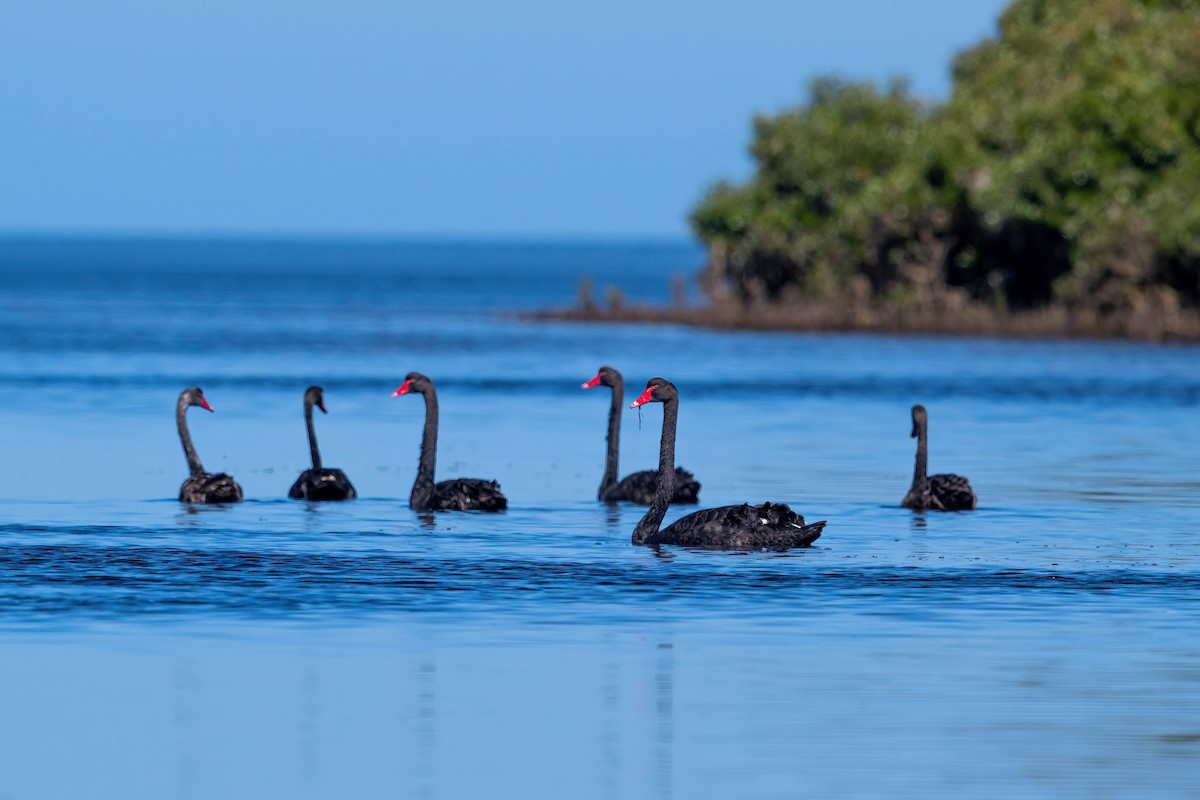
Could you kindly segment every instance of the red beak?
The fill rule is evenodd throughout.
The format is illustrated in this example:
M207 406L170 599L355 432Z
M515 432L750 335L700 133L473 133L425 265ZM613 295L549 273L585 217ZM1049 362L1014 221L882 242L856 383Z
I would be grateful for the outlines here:
M648 387L636 400L631 403L630 407L631 409L652 401L652 395L655 387Z
M410 385L411 381L406 379L391 395L393 397L397 397L406 394L410 391Z
M589 381L585 383L581 384L581 388L587 389L588 388L593 388L600 384L601 379L601 375L599 372L594 378Z
M201 406L212 413L214 410L203 396L201 396L200 401Z

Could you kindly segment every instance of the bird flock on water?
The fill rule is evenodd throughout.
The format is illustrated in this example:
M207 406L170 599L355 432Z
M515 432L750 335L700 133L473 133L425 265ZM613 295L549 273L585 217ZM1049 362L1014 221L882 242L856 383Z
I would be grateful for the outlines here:
M620 418L624 404L624 381L619 371L604 365L582 388L608 387L611 392L605 468L597 493L597 499L606 503L626 502L650 507L632 532L633 545L671 545L734 550L780 550L810 545L820 537L827 521L809 523L785 503L740 504L697 510L661 527L670 504L698 504L701 485L692 473L674 464L679 395L676 385L661 377L651 378L629 409L655 402L664 406L658 468L618 477ZM417 473L408 503L415 511L503 511L509 504L497 481L459 477L435 482L439 414L437 394L432 380L420 372L410 372L391 396L421 395L426 407ZM928 413L922 405L913 406L911 436L918 440L912 484L899 505L918 512L975 510L978 501L966 477L953 474L927 474L927 441ZM189 387L179 395L175 419L190 473L180 488L179 501L191 504L233 503L243 500L242 487L227 473L207 473L191 441L186 420L187 409L194 406L213 411L199 387ZM327 414L321 386L311 386L304 393L304 414L313 466L301 473L287 493L290 498L318 501L350 500L358 494L342 469L323 467L313 423L313 407Z

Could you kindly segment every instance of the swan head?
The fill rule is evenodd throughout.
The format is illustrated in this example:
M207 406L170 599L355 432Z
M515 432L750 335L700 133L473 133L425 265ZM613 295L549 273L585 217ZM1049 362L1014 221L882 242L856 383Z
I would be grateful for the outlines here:
M650 378L647 384L647 388L636 400L631 403L630 408L636 408L648 402L667 402L677 399L678 395L677 390L673 383L661 377Z
M918 437L920 430L927 426L927 414L926 409L920 404L912 406L912 417L913 425L911 433L912 438Z
M417 372L409 372L402 384L391 394L392 398L411 393L419 393L424 394L433 387L433 383L428 377L421 373Z
M182 392L179 398L180 405L187 407L196 406L201 407L211 412L214 410L206 400L201 389L193 386L186 389Z
M323 413L328 413L323 401L323 389L319 386L310 386L306 391L304 397L304 401L306 405L315 405Z
M616 386L623 386L623 380L621 374L616 370L608 366L602 366L595 377L589 381L581 384L581 388L587 389L602 385L611 387Z

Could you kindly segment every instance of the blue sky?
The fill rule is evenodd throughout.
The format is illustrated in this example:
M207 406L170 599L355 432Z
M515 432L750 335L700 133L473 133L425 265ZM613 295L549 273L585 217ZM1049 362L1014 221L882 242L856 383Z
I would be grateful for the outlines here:
M840 0L772 0L579 3L527 0L498 3L324 0L14 0L0 4L0 232L43 232L338 234L446 236L685 236L687 211L717 178L745 178L751 117L802 102L806 81L822 73L879 80L907 75L918 93L937 100L948 94L951 55L994 31L1001 0Z

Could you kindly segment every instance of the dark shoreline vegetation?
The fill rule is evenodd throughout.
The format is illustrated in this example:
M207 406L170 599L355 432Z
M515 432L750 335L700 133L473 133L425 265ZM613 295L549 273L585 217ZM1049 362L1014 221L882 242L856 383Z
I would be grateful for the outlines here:
M800 302L751 305L729 302L699 306L618 305L604 309L597 306L541 310L521 313L517 318L528 321L548 321L682 325L717 330L884 333L888 334L976 335L1009 338L1068 339L1124 339L1150 341L1200 341L1200 313L1186 309L1167 316L1156 310L1103 313L1088 309L1075 309L1058 306L1007 312L973 304L954 309L893 307L882 305L838 305L835 300L814 299Z
M1011 336L1121 337L1200 340L1200 68L1200 0L1016 0L1001 14L997 34L954 58L952 97L936 106L913 97L902 80L885 88L827 78L813 81L807 105L755 120L751 148L757 171L745 184L719 183L692 209L691 227L710 255L699 280L709 307L628 308L612 292L604 310L582 289L579 309L541 312L533 318L684 323L721 328L969 333Z

